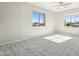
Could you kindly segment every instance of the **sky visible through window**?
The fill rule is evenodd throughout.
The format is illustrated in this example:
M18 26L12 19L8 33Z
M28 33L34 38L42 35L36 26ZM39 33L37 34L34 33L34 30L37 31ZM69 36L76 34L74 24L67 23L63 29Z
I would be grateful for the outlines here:
M35 22L39 23L37 22L44 23L44 13L40 13L40 12L33 11L32 13L32 17L33 23Z
M71 16L66 16L64 17L65 21L70 22L70 21L74 23L75 22L79 22L79 15L69 15Z

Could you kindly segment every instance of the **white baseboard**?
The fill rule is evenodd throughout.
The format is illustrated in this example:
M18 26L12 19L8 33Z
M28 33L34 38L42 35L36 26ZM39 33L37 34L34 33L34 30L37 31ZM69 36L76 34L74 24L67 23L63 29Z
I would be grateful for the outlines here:
M28 39L19 39L21 40L16 39L18 40L9 41L2 43L0 43L0 45L3 45L16 42L26 40Z

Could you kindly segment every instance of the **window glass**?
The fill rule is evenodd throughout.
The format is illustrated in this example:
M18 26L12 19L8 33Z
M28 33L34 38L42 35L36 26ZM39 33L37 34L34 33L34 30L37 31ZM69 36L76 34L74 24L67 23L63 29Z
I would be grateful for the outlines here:
M32 21L33 21L32 25L35 26L45 26L45 14L40 12L34 11L32 13Z
M65 26L70 26L75 27L79 27L79 15L66 15L68 16L64 16L64 22Z

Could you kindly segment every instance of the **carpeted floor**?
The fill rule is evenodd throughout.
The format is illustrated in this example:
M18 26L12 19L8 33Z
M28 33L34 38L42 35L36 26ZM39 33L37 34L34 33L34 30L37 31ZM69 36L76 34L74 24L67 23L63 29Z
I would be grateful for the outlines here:
M16 42L3 45L0 46L0 55L3 56L79 56L79 37L73 37L73 39L71 40L66 41L61 43L57 43L49 40L43 39L42 37L40 38L32 39L21 41Z

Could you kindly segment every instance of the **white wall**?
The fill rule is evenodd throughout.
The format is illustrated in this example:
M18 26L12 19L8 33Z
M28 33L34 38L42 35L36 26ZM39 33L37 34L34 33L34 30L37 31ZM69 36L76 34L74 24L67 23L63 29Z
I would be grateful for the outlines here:
M74 27L76 28L72 27L65 27L64 24L64 16L68 14L72 14L79 13L79 9L74 9L72 10L65 11L58 13L57 14L57 18L56 16L57 19L55 21L55 26L56 24L55 28L57 32L67 33L75 35L73 34L78 35L79 35L79 27Z
M4 3L0 2L0 44L10 42L17 40L25 39L29 39L40 36L49 34L54 32L54 20L55 16L54 18L54 13L51 12L42 8L38 7L35 6L28 3L5 3L7 2ZM32 11L35 10L33 11L37 10L35 11L45 12L46 18L45 17L46 22L46 26L38 27L33 27L32 24Z

